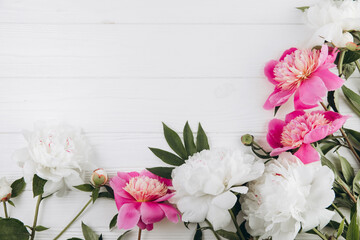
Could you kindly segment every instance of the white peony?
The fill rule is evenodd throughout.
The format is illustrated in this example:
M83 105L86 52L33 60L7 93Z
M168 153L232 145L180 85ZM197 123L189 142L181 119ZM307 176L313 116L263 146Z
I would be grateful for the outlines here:
M347 42L354 42L353 36L347 31L354 30L360 31L360 2L351 0L338 1L330 0L322 0L305 11L305 17L308 25L315 29L315 32L308 44L311 47L323 44L325 40L333 43L337 47L345 47Z
M253 155L243 153L241 150L205 150L195 154L188 159L185 164L175 168L172 173L173 185L176 192L171 202L175 203L182 214L182 220L186 222L203 222L206 218L210 221L215 229L225 228L230 222L231 218L228 210L234 206L237 200L236 196L231 191L245 194L248 188L242 185L261 176L264 170L264 165L261 160L256 160Z
M3 178L0 178L0 202L4 201L8 201L6 200L10 199L12 190L11 186L8 181L7 181L5 177L1 177Z
M287 240L294 239L301 228L304 232L318 226L322 228L328 223L335 213L326 209L334 200L335 194L332 189L334 178L333 172L327 166L321 166L321 162L316 162L304 165L298 158L289 153L282 153L277 160L274 160L266 166L263 176L249 184L249 192L240 199L243 212L247 221L247 228L250 234L254 236L260 236L260 239L265 239L271 236L273 240Z
M53 124L37 123L33 132L28 131L24 131L24 136L28 144L26 148L15 151L14 158L23 169L24 177L26 182L31 182L35 173L36 174L47 181L44 188L44 194L46 195L54 193L63 194L66 189L84 183L83 179L85 171L93 167L90 161L92 150L81 130L64 124Z

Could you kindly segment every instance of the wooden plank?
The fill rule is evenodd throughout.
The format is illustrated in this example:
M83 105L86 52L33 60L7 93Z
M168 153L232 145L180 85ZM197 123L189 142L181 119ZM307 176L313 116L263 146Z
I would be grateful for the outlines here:
M228 0L175 0L171 1L165 0L155 0L151 1L143 0L104 0L100 1L94 0L67 0L57 1L35 0L2 0L0 3L0 23L54 23L58 24L81 23L98 23L102 24L133 23L143 23L148 24L157 23L199 23L203 24L214 23L231 23L270 24L289 23L298 24L302 22L302 13L295 7L312 4L315 0L305 2L300 0L276 0L270 1L266 0L250 1Z
M5 78L15 77L44 78L54 77L111 78L117 77L126 78L185 78L189 77L202 78L227 77L262 77L264 64L269 60L279 58L282 52L289 47L300 46L311 32L304 26L300 25L153 25L98 25L94 24L78 25L49 25L27 24L0 24L0 69L0 77Z

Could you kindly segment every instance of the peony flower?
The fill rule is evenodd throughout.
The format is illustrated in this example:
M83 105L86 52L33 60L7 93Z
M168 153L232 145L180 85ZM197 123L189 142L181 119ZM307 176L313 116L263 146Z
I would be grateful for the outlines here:
M180 215L174 207L164 202L169 199L174 195L169 188L172 187L171 180L159 177L146 170L139 173L137 172L118 172L117 176L112 178L110 181L110 185L114 191L116 205L119 212L117 221L119 229L131 229L136 225L142 229L153 230L153 223L159 222L165 217L176 224Z
M269 110L275 107L284 104L294 93L294 101L295 109L306 109L316 107L318 103L326 95L328 91L332 91L340 88L345 81L335 74L329 71L329 69L335 67L334 61L336 58L338 52L334 49L330 55L328 52L328 46L323 44L321 51L315 49L311 50L309 49L303 50L292 48L285 51L279 60L272 60L268 62L264 70L266 76L271 83L275 85L275 88L273 92L268 98L264 105L264 108Z
M95 170L94 170L91 176L90 181L93 186L98 187L102 186L106 184L108 180L108 176L106 171L104 169L100 168L99 168Z
M309 47L320 45L322 45L325 41L333 43L337 47L346 47L346 44L350 42L354 42L354 37L348 32L352 30L360 31L360 2L351 0L338 1L330 0L323 0L306 10L305 15L306 21L309 26L315 29L313 36L308 43Z
M310 144L320 140L340 129L349 116L343 116L338 113L330 111L314 111L305 113L304 111L298 110L290 113L286 116L285 121L274 119L270 121L268 128L267 140L270 146L274 148L270 155L275 156L285 151L299 148L294 155L298 157L304 164L311 163L320 159L318 152Z
M8 181L7 181L5 177L1 177L3 178L0 178L0 202L3 202L9 200L11 196L12 190L11 186Z
M326 166L321 166L320 161L305 165L296 157L289 153L282 153L277 160L272 160L266 167L263 176L249 184L249 192L240 199L243 212L247 221L246 227L250 234L254 236L260 236L260 239L266 239L270 237L274 240L290 240L295 238L300 229L305 232L319 225L321 229L330 221L335 213L326 209L333 201L335 197L335 193L332 189L334 178L333 172Z
M231 221L229 210L235 205L237 198L232 192L242 193L243 194L247 192L247 187L242 185L259 177L264 172L264 165L260 160L256 160L254 155L246 154L239 150L232 151L230 150L205 150L195 154L188 159L185 164L175 168L172 173L173 185L176 191L174 197L171 201L176 204L181 213L183 214L182 219L186 222L202 222L206 219L211 222L215 230L226 227Z
M14 154L14 158L23 170L24 176L26 182L31 182L35 174L47 181L44 187L44 195L48 195L57 192L61 195L68 188L85 183L83 179L86 170L93 168L90 160L92 151L90 146L81 132L81 130L64 124L56 125L37 123L33 132L28 131L24 131L24 136L27 142L27 147L19 150Z

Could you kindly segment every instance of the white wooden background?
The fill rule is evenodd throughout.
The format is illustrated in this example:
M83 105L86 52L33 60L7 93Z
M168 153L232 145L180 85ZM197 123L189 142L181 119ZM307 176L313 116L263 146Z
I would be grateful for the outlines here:
M0 176L7 176L10 181L22 175L21 171L11 157L14 150L25 146L25 141L20 133L20 129L31 129L34 121L40 120L59 119L82 127L97 152L96 164L114 174L116 170L139 169L152 166L158 166L162 163L148 150L148 146L166 148L166 143L162 135L161 121L180 131L188 119L194 131L199 120L208 133L212 146L240 146L240 135L250 132L261 139L265 134L267 122L272 118L272 112L263 110L262 105L273 88L263 76L263 68L266 61L279 57L283 50L293 46L301 46L311 31L302 22L302 13L294 7L306 5L315 1L285 0L259 0L255 1L235 0L0 0ZM54 197L43 202L39 222L51 229L37 235L37 239L50 239L69 221L88 199L88 194L74 191L63 198ZM104 235L104 239L115 239L122 231L108 231L108 223L117 210L110 200L100 200L81 218L85 223ZM155 231L143 233L144 239L191 239L193 232L185 229L182 224L163 223L155 225ZM10 208L11 216L22 218L29 225L32 221L35 203L29 188L21 198L15 200L17 208ZM62 238L81 236L79 221ZM357 119L350 119L349 124L360 126ZM127 239L134 239L136 234L130 234ZM344 113L350 112L345 106Z

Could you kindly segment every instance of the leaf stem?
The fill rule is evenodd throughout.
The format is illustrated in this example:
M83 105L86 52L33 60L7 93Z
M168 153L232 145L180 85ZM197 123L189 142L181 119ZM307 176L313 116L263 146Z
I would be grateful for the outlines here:
M136 239L141 240L142 229L140 227L138 233L138 238Z
M360 64L358 59L357 61L355 61L356 66L359 72L360 72Z
M205 218L205 222L209 225L210 229L213 233L215 237L217 240L221 240L221 239L216 232L213 227L211 223L206 219Z
M328 240L327 237L315 228L311 229L322 239L324 240Z
M230 208L229 211L229 212L231 216L231 218L235 226L237 231L237 235L242 239L240 240L246 240L238 224L237 223L236 218L234 214Z
M77 219L85 210L89 205L92 202L92 198L90 198L90 199L85 205L79 212L69 223L53 240L57 240Z
M341 128L339 129L343 137L347 143L351 152L352 152L355 157L360 164L360 158L358 154L356 152L349 139L343 129L344 128ZM320 103L324 109L326 112L327 110L327 109L324 103L322 102L320 102Z
M7 208L6 201L3 201L4 212L5 214L5 218L9 218Z
M37 203L36 206L34 218L33 223L31 234L31 236L30 240L34 240L36 231L35 229L37 225L37 223L39 211L40 204L43 198L42 199L42 195L41 193L38 197Z
M334 203L332 203L332 206L339 215L345 220L345 223L348 227L349 224L345 216L344 215Z

